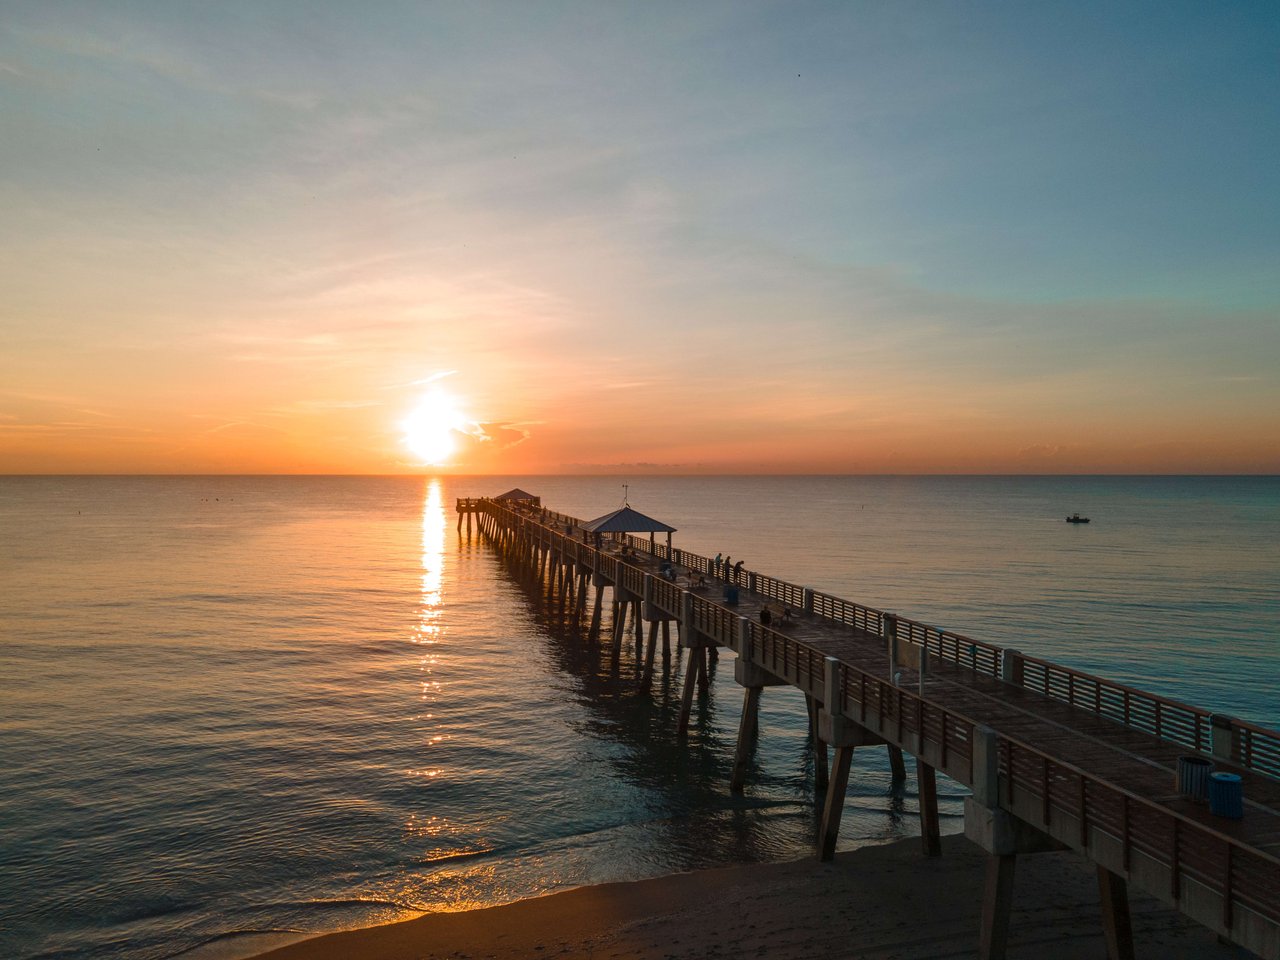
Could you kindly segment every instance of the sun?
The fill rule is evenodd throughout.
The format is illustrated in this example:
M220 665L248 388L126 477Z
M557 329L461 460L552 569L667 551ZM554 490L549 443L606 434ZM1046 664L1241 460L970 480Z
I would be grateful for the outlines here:
M442 389L434 388L424 396L413 410L401 423L405 446L426 465L442 465L457 451L456 435L462 432L467 422L459 410L455 398Z

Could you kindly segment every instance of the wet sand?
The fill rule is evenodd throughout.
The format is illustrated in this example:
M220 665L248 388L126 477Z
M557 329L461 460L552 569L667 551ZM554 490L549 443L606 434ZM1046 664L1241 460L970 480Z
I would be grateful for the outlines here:
M902 960L975 957L986 855L961 836L944 837L942 858L923 858L917 839L855 850L823 865L812 858L785 864L735 867L633 882L587 887L497 907L452 914L431 914L409 921L306 939L258 956L272 960L512 960L520 958L579 957L595 960L698 960L721 957L797 960L817 958L868 958ZM1073 854L1058 853L1019 857L1009 955L1014 960L1066 960L1105 956L1094 868ZM1136 892L1131 906L1138 957L1166 960L1214 960L1251 956L1219 942L1212 933Z

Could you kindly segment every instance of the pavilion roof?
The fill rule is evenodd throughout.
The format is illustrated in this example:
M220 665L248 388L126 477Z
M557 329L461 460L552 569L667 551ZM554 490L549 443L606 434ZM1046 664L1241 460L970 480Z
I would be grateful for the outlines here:
M676 528L640 513L627 505L620 509L583 524L582 528L589 532L609 533L628 532L675 532Z
M520 488L515 488L500 495L493 499L507 501L529 501L538 500L538 497L525 491Z

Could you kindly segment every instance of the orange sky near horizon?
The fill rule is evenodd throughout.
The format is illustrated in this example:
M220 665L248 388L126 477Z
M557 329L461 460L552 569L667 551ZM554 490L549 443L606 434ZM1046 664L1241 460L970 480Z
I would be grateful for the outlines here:
M768 3L621 11L570 3L565 12L513 3L497 21L479 8L396 7L371 15L320 3L303 34L285 8L216 8L19 5L0 31L0 341L0 474L187 473L468 474L646 473L1280 473L1280 142L1263 87L1274 79L1270 21L1185 10L1139 25L1102 4L1044 13L851 3L786 12ZM436 465L411 449L401 425L432 388L456 397L455 453Z
M544 400L528 421L474 420L477 402L463 394L460 373L447 381L466 422L451 432L454 451L434 464L415 455L404 425L422 388L402 388L394 399L339 402L305 400L277 407L252 407L226 420L201 413L195 398L184 411L178 398L127 413L84 409L39 429L5 432L0 452L7 473L173 473L458 474L827 473L846 474L1280 473L1277 449L1259 449L1255 439L1269 427L1267 412L1220 428L1207 413L1201 422L1170 423L1155 411L1122 424L1108 423L1105 410L1074 409L1013 419L941 396L916 397L915 406L894 396L862 398L860 415L796 397L766 401L739 396L713 403L696 386L664 401L664 388L641 386L615 391L616 401L597 404L579 388ZM505 409L520 409L520 400L497 394L491 402Z
M816 323L764 322L732 328L707 317L680 330L593 329L592 312L568 299L552 315L531 316L527 303L492 303L484 296L459 292L445 298L409 284L396 301L334 308L314 301L303 317L260 299L229 303L200 278L191 277L213 301L180 313L167 298L137 299L124 332L96 333L82 344L31 334L16 341L26 362L9 367L0 395L0 472L13 473L572 473L1280 473L1280 399L1274 377L1230 374L1211 360L1216 327L1184 325L1185 344L1116 343L1058 362L1054 337L1045 348L1009 323L992 330L877 331L860 337ZM443 464L426 464L411 451L401 424L430 390L448 391L463 417L454 454ZM1041 309L1081 328L1083 314L1111 307ZM416 318L424 303L459 322L425 324ZM75 299L56 287L41 293L46 302ZM954 297L957 314L976 308ZM351 319L376 311L378 323Z

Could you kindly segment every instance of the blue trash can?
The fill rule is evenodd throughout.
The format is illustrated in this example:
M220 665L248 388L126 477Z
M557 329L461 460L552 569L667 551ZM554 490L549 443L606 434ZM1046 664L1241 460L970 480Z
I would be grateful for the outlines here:
M1243 818L1243 794L1241 777L1235 774L1220 772L1210 774L1209 791L1210 812L1214 815L1237 820Z
M732 585L726 585L724 589L724 598L727 605L734 606L738 605L739 601L739 587Z

